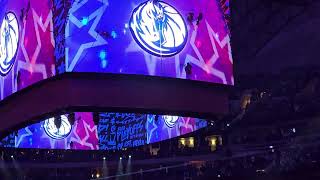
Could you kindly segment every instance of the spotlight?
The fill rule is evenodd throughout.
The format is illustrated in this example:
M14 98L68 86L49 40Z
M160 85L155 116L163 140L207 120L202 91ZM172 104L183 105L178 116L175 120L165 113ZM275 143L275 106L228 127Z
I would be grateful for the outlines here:
M108 64L108 61L105 59L104 58L101 62L101 66L102 68L106 68Z
M122 157L118 158L121 160L122 160Z
M100 174L98 172L96 175L96 178L100 178Z
M106 160L106 157L103 157L103 160Z
M88 25L89 19L88 17L83 17L81 21L82 25L84 25L84 26Z
M12 160L14 157L12 154L11 156Z
M99 57L101 60L106 59L107 55L107 52L103 50L99 52Z
M115 39L119 36L117 34L116 31L112 31L111 34L112 38Z
M129 159L130 158L133 156L129 155Z

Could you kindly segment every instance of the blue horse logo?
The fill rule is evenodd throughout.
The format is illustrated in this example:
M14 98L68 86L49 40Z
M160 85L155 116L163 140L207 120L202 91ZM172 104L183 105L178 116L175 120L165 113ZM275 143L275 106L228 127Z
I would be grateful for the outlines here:
M133 37L139 45L142 48L149 53L161 57L168 57L173 56L180 52L185 47L187 40L187 28L185 22L183 18L180 14L175 8L164 2L156 0L150 0L146 2L141 4L133 10L132 16L130 20L130 29Z
M0 74L3 76L7 75L8 73L12 68L15 62L15 57L17 53L18 48L19 36L19 27L17 18L14 13L10 12L5 14L1 22L0 31Z
M66 138L71 132L72 128L71 124L70 124L67 116L66 115L62 115L60 116L61 120L61 127L56 127L55 122L55 118L50 118L44 121L43 127L46 134L51 138L59 140Z

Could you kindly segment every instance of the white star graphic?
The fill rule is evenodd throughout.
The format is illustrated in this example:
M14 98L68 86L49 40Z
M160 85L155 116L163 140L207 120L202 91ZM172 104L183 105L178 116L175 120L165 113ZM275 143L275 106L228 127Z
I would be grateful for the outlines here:
M94 150L95 148L92 143L87 142L87 141L90 137L90 135L89 130L92 134L92 132L95 132L95 136L97 140L98 139L97 126L95 126L95 125L91 128L89 124L88 124L84 121L83 120L84 127L86 134L86 135L82 141L82 143L83 145L91 148L91 150ZM97 147L96 148L97 150Z
M196 37L198 31L196 26L195 29L192 33L191 39L190 43L193 49L197 56L197 58L193 57L189 53L186 58L186 62L189 62L201 68L208 73L209 73L221 79L223 83L223 84L227 84L226 76L225 73L213 67L213 66L219 58L219 56L215 42L217 42L220 48L224 48L227 44L228 48L228 51L229 59L231 63L233 62L231 52L231 48L229 35L225 36L222 41L219 40L219 36L215 33L207 21L206 22L206 23L212 47L214 51L214 53L211 58L210 57L209 63L205 63L205 61L199 50L195 44Z
M70 138L70 142L77 143L81 145L83 145L82 141L78 134L77 135L78 123L79 125L78 121L75 121L74 126L72 130L72 134L75 135ZM70 146L66 147L69 148L69 147Z
M226 35L222 41L219 40L219 37L215 31L214 33L214 31L207 21L206 22L206 23L209 35L210 35L210 40L215 53L211 59L209 65L213 65L215 62L219 57L219 56L216 45L215 45L216 43L214 42L217 42L220 48L225 48L226 45L228 49L228 60L233 64L232 52L231 48L230 39L229 35Z
M29 127L27 127L23 129L27 132L23 134L18 136L18 141L16 136L15 140L15 147L18 148L20 144L23 140L25 137L32 136L33 134L29 129Z
M153 128L152 128L147 136L147 144L150 144L151 138L153 134L153 133L158 127L155 123L154 119L148 115L150 117L148 117L147 128L148 131L149 124L152 124ZM152 118L151 122L150 120L149 122L149 118L151 119Z
M49 24L50 26L50 31L49 29L51 36L51 43L53 46L54 48L55 44L53 29L52 13L51 9L45 21L45 23L42 22L42 17L39 17L39 16L33 8L32 10L33 17L34 23L34 24L36 35L37 43L38 43L34 53L32 57L31 62L34 64L38 58L41 49L42 43L41 45L41 40L39 30L39 26L43 32L46 32L48 28Z
M106 45L107 41L97 32L96 33L96 28L101 19L102 16L108 6L109 5L108 0L96 0L98 1L102 3L103 3L103 5L91 14L90 14L88 18L88 22L94 20L94 21L88 32L88 33L91 37L95 39L95 41L86 43L81 45L78 50L74 57L71 59L69 59L69 51L70 47L66 47L66 52L65 50L66 56L66 71L71 72L74 68L80 59L81 56L84 51L84 50L99 46ZM69 19L66 26L66 31L65 36L66 38L70 37L70 23L72 23L78 27L78 28L82 28L85 26L80 20L75 17L73 13L74 13L80 8L88 2L88 0L76 0L73 4L72 8L69 11Z

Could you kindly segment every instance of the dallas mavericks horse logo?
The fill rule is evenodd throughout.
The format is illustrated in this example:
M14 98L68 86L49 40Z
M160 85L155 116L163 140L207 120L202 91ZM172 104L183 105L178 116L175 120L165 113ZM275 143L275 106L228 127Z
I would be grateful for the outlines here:
M130 22L130 29L133 36L137 43L145 50L151 54L161 57L167 57L172 56L178 53L185 47L187 40L187 30L186 25L183 18L175 8L164 2L156 0L150 0L146 2L139 5L133 12Z
M56 127L55 122L55 118L50 118L44 121L43 127L46 134L50 137L54 139L58 139L58 140L66 138L71 132L72 128L71 124L70 124L67 116L65 115L61 115L61 126L58 128Z
M163 118L165 123L167 126L167 127L172 128L174 127L179 118L178 116L173 116L165 115L161 118Z
M15 57L17 52L19 39L19 28L17 18L14 13L10 12L4 15L1 26L0 27L0 74L3 76L7 75L13 66L15 61Z

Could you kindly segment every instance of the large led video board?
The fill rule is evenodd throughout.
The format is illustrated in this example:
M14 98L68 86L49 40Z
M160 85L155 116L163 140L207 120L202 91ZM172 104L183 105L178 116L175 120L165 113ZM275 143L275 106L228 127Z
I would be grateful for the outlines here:
M95 126L94 122L93 113L85 112L76 112L73 117L71 114L60 115L61 122L58 128L55 118L50 118L40 122L21 129L0 141L0 147L22 148L45 149L63 149L86 150L121 150L125 148L131 148L166 140L190 133L207 126L207 121L200 119L174 116L128 113L100 113L99 118L99 124Z
M59 64L59 69L64 69L68 72L96 72L146 75L186 79L230 85L234 85L233 70L233 63L230 42L230 35L228 27L228 0L165 0L161 1L153 0L74 0L69 11L65 29L65 64Z
M54 0L43 1L39 0L20 0L14 1L0 0L0 100L34 83L52 76L57 73L70 72L94 72L147 75L204 81L229 85L233 85L233 65L228 24L230 20L229 0L188 0L188 4L183 0L95 0L68 0L64 1Z
M52 5L51 1L29 0L17 0L13 1L7 0L0 0L0 80L0 100L25 87L54 75L55 71L54 48L55 44L53 30L52 14L51 9Z

